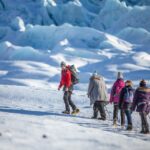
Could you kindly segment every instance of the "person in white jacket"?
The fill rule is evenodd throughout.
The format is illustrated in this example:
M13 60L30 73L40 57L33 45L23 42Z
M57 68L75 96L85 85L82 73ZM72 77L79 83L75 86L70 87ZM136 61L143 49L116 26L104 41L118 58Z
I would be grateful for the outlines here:
M106 86L105 82L102 76L98 75L95 71L92 76L90 78L88 89L88 96L90 99L90 103L91 105L94 104L93 107L93 112L94 110L93 117L91 118L96 119L97 119L98 115L98 112L100 112L101 117L98 119L102 120L106 120L106 116L105 109L104 110L105 105L109 102L107 89Z

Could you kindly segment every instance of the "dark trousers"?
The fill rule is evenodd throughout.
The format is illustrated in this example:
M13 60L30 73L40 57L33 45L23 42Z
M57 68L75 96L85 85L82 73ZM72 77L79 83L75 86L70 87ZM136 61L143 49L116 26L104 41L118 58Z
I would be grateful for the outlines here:
M98 116L98 112L100 112L101 118L105 120L106 119L106 115L105 110L104 108L106 103L102 101L96 101L94 104L93 108L94 114L94 118L97 118Z
M118 119L119 103L118 105L118 103L114 103L114 108L113 115L113 119L114 123L116 123ZM121 119L121 125L124 125L125 123L125 114L124 110L122 110L120 111Z
M149 125L147 119L147 113L145 112L140 112L139 115L140 113L141 120L142 132L149 132Z
M64 93L64 97L63 97L65 105L66 111L70 112L70 105L74 111L76 109L76 107L72 100L71 101L71 96L72 92L68 91L65 91Z
M126 111L125 109L125 114L127 118L128 125L131 125L132 127L132 119L131 114L131 110L127 109Z

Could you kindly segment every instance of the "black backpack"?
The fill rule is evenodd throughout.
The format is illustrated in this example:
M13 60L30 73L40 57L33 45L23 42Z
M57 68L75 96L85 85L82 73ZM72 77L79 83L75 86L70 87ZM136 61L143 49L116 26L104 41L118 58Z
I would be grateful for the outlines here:
M69 68L69 69L71 73L71 80L73 84L74 85L79 83L79 77L76 69L74 65L71 65Z

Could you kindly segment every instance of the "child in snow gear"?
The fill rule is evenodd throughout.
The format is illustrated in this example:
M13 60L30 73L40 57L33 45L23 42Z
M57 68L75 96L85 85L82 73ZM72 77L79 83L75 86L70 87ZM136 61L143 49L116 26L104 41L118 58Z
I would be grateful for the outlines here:
M147 117L150 111L150 88L147 87L146 82L147 81L144 80L140 81L139 87L136 89L134 97L133 102L132 110L134 111L136 108L137 113L138 111L141 118L141 124L142 128L141 133L146 134L150 133L149 132L149 125L147 119Z
M127 118L128 123L127 130L132 130L132 123L131 112L132 102L133 104L134 89L132 87L132 81L128 80L125 82L125 86L122 90L120 94L119 107L122 111L124 111Z
M58 88L59 91L63 85L64 96L63 97L65 105L66 110L64 111L63 112L63 113L68 114L70 114L70 106L71 106L73 110L71 114L75 114L79 112L79 108L78 110L76 106L71 99L72 92L73 90L72 75L71 71L70 70L70 66L67 66L65 62L61 62L61 69L62 67L61 75L61 79L60 84Z
M116 126L117 126L118 115L119 105L120 91L121 93L122 88L124 88L125 84L123 78L123 74L120 72L118 72L117 79L113 85L111 92L110 99L110 103L113 103L114 104L113 117L113 125ZM121 110L121 126L125 126L124 125L125 116L124 111Z
M104 81L102 76L99 76L96 72L91 76L88 89L88 96L90 99L90 103L91 105L94 104L93 107L93 112L94 110L93 117L91 117L96 119L98 116L98 110L100 113L101 117L98 119L102 120L106 120L106 115L104 107L105 107L105 106L108 102L108 98L106 85Z

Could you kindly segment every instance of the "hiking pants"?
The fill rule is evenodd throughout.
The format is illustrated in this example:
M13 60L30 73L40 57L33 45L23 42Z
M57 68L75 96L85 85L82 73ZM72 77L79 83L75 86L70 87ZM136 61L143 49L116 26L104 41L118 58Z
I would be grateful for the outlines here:
M131 114L131 110L127 109L126 111L125 109L125 114L127 118L128 125L132 125L132 119Z
M118 105L118 103L114 103L114 107L113 116L113 121L116 123L118 119L119 103ZM120 110L121 121L121 125L124 125L125 123L125 114L124 110Z
M149 125L147 119L147 113L145 112L140 112L139 115L140 113L141 121L142 131L147 132L149 132Z
M100 112L101 118L105 120L106 119L106 115L104 107L105 107L105 102L101 101L96 101L93 106L94 116L94 118L97 118L98 116L98 112Z
M72 100L71 101L71 96L72 92L68 91L65 91L64 93L64 97L63 97L65 105L66 111L70 112L70 105L74 111L76 109L76 107Z

